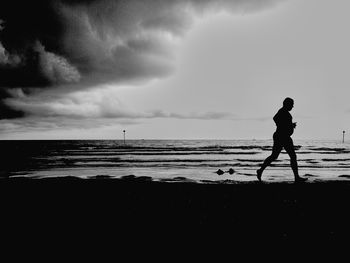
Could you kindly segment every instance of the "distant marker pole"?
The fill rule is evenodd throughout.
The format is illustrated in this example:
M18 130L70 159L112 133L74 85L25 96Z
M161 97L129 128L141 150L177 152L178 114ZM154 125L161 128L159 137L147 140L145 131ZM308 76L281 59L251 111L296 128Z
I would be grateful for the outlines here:
M125 144L125 130L123 130L124 140L124 146Z
M345 131L343 131L343 144L345 141Z

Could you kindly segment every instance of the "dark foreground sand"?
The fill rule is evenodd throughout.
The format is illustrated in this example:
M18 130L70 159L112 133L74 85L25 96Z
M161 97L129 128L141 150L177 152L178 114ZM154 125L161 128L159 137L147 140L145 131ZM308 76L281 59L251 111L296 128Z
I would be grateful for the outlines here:
M37 236L43 242L59 237L72 244L84 241L90 244L105 242L111 243L118 242L130 247L149 245L156 250L163 246L170 246L176 251L185 249L185 244L204 244L208 247L233 246L238 243L254 250L258 246L265 245L274 250L277 244L293 249L290 244L303 248L311 244L325 246L349 240L350 228L350 182L345 181L308 183L301 184L285 183L261 184L255 183L219 184L200 184L184 182L165 183L131 178L125 179L94 179L86 180L71 178L39 179L0 179L0 191L2 203L2 226L11 231L10 235L16 242L27 243Z

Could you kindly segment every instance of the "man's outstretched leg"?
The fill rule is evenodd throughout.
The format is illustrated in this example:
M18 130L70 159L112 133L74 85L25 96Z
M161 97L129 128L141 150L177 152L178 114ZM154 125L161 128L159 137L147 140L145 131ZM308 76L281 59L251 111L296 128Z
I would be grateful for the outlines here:
M265 160L261 167L256 171L257 173L257 177L260 182L261 180L262 174L266 167L270 165L273 161L277 159L282 149L282 147L278 145L278 144L274 142L273 151L272 149L272 154L268 157Z
M257 173L257 177L260 182L261 180L262 174L266 167L270 165L273 161L277 159L275 156L271 155L268 157L267 157L261 167L256 171Z

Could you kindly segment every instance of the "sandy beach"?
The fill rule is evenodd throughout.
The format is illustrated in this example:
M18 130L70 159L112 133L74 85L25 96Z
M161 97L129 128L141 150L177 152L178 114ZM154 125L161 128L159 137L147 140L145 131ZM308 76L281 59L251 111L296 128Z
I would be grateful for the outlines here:
M48 235L77 235L81 237L88 237L93 233L120 241L141 243L146 242L151 237L155 237L159 240L172 240L174 236L181 237L183 241L198 240L204 243L223 242L228 238L230 243L248 244L267 241L282 244L290 244L294 242L298 244L331 244L347 237L350 232L348 207L350 199L350 181L328 181L298 184L290 183L262 183L255 182L241 183L202 184L187 182L154 182L149 178L128 176L122 179L99 178L86 180L72 177L38 179L17 178L1 179L0 188L1 198L4 202L3 213L7 216L2 218L5 225L13 225L20 234L29 232L27 237L37 233L37 229L46 230ZM213 241L212 236L218 237Z

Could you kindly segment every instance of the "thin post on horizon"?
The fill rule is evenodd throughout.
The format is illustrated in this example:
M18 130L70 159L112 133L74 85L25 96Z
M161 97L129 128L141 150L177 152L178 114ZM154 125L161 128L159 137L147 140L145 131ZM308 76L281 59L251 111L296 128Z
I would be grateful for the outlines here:
M343 131L343 141L342 141L344 144L345 140L345 131Z
M125 141L125 132L127 131L123 130L123 134L124 142L124 146L126 144Z

